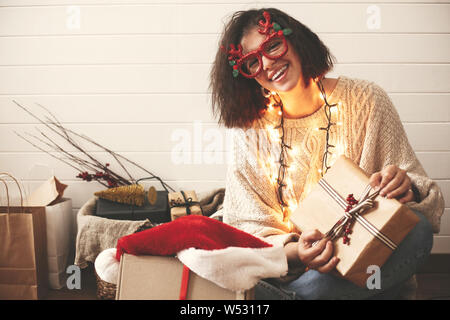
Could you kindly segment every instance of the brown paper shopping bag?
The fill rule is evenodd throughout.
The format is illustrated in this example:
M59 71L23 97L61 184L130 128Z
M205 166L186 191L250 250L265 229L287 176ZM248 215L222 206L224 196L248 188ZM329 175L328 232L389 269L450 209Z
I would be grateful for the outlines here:
M6 175L12 178L16 183L19 188L21 199L21 206L10 206L7 185L4 179L0 179L3 183L6 189L7 206L0 206L0 300L11 299L39 299L45 294L47 285L46 227L45 214L45 207L24 207L22 193L20 186L15 178L8 174L0 173L0 175Z
M62 289L66 284L66 279L67 275L66 270L68 264L71 245L75 243L72 233L72 200L67 198L63 198L64 191L68 186L60 182L55 176L51 177L34 190L26 200L26 205L34 207L45 207L46 232L47 240L47 259L49 287L53 289Z

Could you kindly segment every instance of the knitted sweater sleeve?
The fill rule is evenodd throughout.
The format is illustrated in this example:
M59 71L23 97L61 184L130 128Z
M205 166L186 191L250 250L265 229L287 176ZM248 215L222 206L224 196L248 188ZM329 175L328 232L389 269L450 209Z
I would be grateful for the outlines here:
M405 131L398 114L388 94L379 86L372 83L373 94L369 108L370 109L368 118L366 131L359 164L369 175L381 170L388 165L395 165L404 170L406 170L420 199L407 203L409 207L419 211L425 215L432 225L434 232L439 232L440 226L440 219L444 210L444 200L440 189L436 183L428 177L421 164L417 158L409 142Z
M257 149L262 143L261 138L257 131L252 130L233 129L233 148L227 174L226 189L222 213L224 222L253 235L262 238L266 241L275 245L283 245L287 243L298 239L298 234L294 233L290 231L289 222L285 221L277 200L276 191L261 161L264 158Z

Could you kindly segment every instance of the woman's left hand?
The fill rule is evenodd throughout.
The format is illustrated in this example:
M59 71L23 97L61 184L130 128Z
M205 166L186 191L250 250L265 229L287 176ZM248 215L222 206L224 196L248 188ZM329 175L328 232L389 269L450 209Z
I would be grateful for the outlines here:
M385 196L388 198L395 198L401 202L401 203L405 203L414 200L414 196L413 192L411 188L411 180L408 176L406 171L401 169L394 165L388 165L380 171L375 173L371 175L370 179L370 183L373 188L379 187L380 191L380 195L384 197Z

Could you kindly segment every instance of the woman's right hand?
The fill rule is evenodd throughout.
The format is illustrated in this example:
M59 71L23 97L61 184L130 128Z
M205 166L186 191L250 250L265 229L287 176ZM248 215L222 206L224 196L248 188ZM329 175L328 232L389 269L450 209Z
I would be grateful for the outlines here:
M310 231L306 231L301 234L298 242L297 243L297 251L298 257L302 264L310 269L314 269L322 273L328 273L334 269L339 261L339 258L333 256L333 243L328 238L324 238L324 236L319 230L312 230ZM312 244L317 241L317 243L313 246Z

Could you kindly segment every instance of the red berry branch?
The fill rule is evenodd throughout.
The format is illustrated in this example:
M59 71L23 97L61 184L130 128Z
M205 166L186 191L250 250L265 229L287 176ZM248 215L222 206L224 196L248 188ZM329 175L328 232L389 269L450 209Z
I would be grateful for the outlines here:
M117 179L116 179L107 172L96 171L95 173L89 173L86 171L79 173L76 177L88 182L93 181L91 180L100 181L104 181L108 184L106 185L111 188L119 186ZM105 166L108 167L110 163L106 163Z
M353 217L351 220L350 218L346 224L345 223L344 230L343 243L349 245L350 243L349 233L350 235L351 233L351 227L354 221ZM349 212L353 207L354 205L358 204L358 201L354 198L353 194L349 194L346 199L346 200L348 204L346 208L345 212Z

